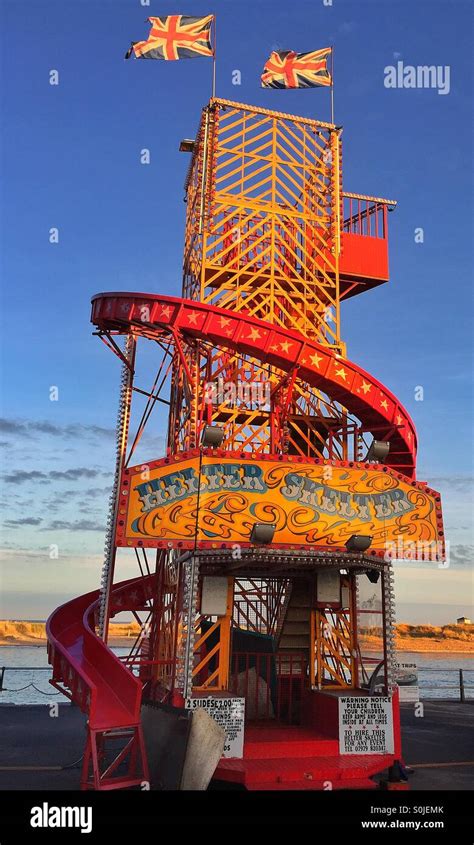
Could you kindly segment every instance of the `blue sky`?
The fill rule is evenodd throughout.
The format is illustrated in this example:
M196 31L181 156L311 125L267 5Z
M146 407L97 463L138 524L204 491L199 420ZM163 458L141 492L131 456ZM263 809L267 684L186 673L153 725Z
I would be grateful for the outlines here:
M183 187L187 158L177 150L180 139L194 135L201 109L210 95L211 61L151 62L122 59L130 41L145 38L149 14L216 12L218 25L217 94L226 98L328 120L330 98L326 90L283 92L261 90L258 77L271 49L309 50L335 44L335 120L344 126L344 189L397 199L400 205L390 217L390 283L343 306L343 333L349 356L383 381L401 399L416 421L420 443L419 476L443 492L447 533L453 550L450 568L399 567L400 619L445 622L469 610L473 543L472 442L472 137L470 133L472 28L470 3L462 0L335 0L327 7L322 0L214 1L142 5L139 0L69 0L21 3L2 0L2 23L1 173L3 188L1 241L2 281L2 421L3 602L0 617L43 618L63 599L98 585L108 491L110 487L119 369L113 356L91 335L89 297L100 290L143 290L179 295L184 217ZM397 63L450 67L450 93L442 96L434 89L386 89L383 68ZM162 455L166 420L160 415L147 446L149 460ZM151 164L140 164L141 149L150 149ZM59 228L59 244L49 243L50 228ZM47 552L55 542L60 558L51 562ZM416 227L424 229L424 244L414 243ZM232 85L232 71L241 70L241 86ZM59 72L59 85L49 85L50 70ZM50 402L50 386L58 386L59 401ZM415 401L415 387L423 386L424 401ZM132 571L124 557L122 573Z

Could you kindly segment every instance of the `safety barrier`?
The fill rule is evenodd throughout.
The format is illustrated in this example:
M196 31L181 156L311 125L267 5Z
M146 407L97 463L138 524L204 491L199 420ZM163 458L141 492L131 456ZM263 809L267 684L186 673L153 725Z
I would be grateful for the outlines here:
M456 691L460 702L470 702L474 700L474 681L466 680L466 674L473 675L474 669L456 668L418 667L419 673L431 672L439 675L440 673L454 675L457 683L444 684L440 686L439 682L428 683L422 678L419 682L421 700L435 700L441 697L426 695L426 691ZM277 676L281 679L286 677L284 666L289 657L293 659L293 665L290 659L290 676L301 678L300 670L296 671L297 665L297 659L306 659L303 655L265 654L233 653L231 663L230 690L237 694L237 688L236 677L239 673L236 659L258 657L261 661L276 660ZM9 672L34 672L40 673L37 679L37 683L46 683L51 675L51 667L35 667L5 666L0 668L0 693L5 692L13 693L33 689L39 694L57 698L61 693L43 691L37 687L35 682L31 681L24 686L14 688L5 685L5 678ZM244 663L242 671L246 673L248 668L252 668L250 663ZM148 661L155 664L162 661ZM41 673L48 672L47 678ZM264 666L264 662L260 662L260 667ZM254 690L254 695L258 694L258 690ZM276 711L277 715L279 711L278 705ZM124 655L123 660L127 660Z

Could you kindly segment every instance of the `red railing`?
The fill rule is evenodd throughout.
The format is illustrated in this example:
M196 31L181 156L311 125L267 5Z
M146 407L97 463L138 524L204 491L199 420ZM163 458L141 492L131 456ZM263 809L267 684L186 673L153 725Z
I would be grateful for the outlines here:
M394 207L395 201L350 194L344 194L343 199L343 221L341 225L341 251L339 265L340 276L353 279L358 277L364 280L364 286L385 281L389 279L388 254L388 226L387 215L389 210ZM359 290L353 280L349 290L342 288L342 296L352 295Z
M343 195L343 216L342 231L346 233L369 237L382 238L387 238L387 211L388 207L386 202L380 202L375 199L369 198L356 197L352 195Z
M307 676L307 656L303 653L278 653L234 652L231 657L229 688L232 693L244 697L246 701L246 721L273 719L288 724L298 724L300 719L300 704Z

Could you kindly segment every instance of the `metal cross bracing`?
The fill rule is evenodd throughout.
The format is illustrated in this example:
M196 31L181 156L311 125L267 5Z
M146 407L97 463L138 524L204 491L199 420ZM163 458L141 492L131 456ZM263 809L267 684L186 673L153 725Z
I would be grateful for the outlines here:
M354 589L356 574L346 575L341 578L341 585L343 590L347 590L348 599L347 606L340 609L326 608L318 608L313 610L311 616L311 636L314 641L314 658L310 667L311 684L318 689L327 689L354 688L358 685L356 656L357 652L357 628L355 616Z
M278 630L291 590L291 583L289 579L281 578L256 579L251 577L247 579L235 578L234 587L233 612L233 619L236 627L272 635L278 639Z
M315 121L253 108L221 100L212 100L203 112L186 186L187 209L184 264L183 295L192 299L249 314L272 323L293 328L343 354L345 349L340 337L339 259L341 243L342 182L340 129ZM189 370L196 380L197 357L200 353L199 387L203 395L203 382L266 383L272 396L268 407L221 401L201 411L207 422L224 426L226 448L243 448L259 453L289 453L312 457L358 457L363 445L357 422L348 420L345 409L318 390L312 389L294 371L289 382L287 373L274 367L263 369L259 360L210 347L206 350L189 350ZM180 444L195 441L195 430L189 413L188 430ZM182 395L177 392L176 401L183 407Z
M169 381L174 360L166 338L155 340L162 353L153 381L149 389L139 388L135 383L137 337L132 333L127 334L122 352L111 332L98 332L99 336L122 362L122 373L116 431L116 463L114 480L111 492L106 532L104 563L102 573L99 606L97 616L97 624L101 637L107 641L109 623L111 615L111 591L114 580L117 550L114 539L116 527L120 517L120 475L134 456L154 408L158 402L169 406L169 401L161 394L169 392ZM138 420L133 435L129 436L132 414L132 398L134 393L146 397L146 403ZM145 633L149 618L144 621L134 612L136 621L140 624L141 630L128 658L130 665L137 664L137 648ZM152 575L145 549L134 549L141 577Z
M368 446L368 430L340 404L322 391L312 387L297 376L298 368L286 373L275 367L265 366L250 356L235 354L209 343L181 340L181 352L187 366L183 366L180 359L174 377L169 430L169 443L172 453L197 447L200 430L204 424L215 424L225 429L224 447L231 450L246 450L262 454L293 454L308 457L324 457L328 459L361 460ZM237 401L228 398L228 385L236 387ZM214 394L208 389L214 385Z
M183 294L189 298L239 311L244 310L262 319L297 328L305 335L339 348L338 248L340 236L341 192L340 169L340 131L318 122L259 110L226 101L213 100L204 111L196 142L196 152L187 183L187 210ZM332 310L334 325L327 317Z

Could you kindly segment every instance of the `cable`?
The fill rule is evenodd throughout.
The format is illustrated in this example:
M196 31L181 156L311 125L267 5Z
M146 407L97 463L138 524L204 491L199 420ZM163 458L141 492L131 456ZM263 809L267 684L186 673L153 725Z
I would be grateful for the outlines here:
M1 691L16 692L23 691L31 687L32 687L39 693L46 696L52 696L59 695L59 692L49 693L43 691L38 688L35 684L31 682L27 685L21 688L9 688L3 687Z
M77 760L70 764L65 765L60 768L64 769L62 770L76 767L82 762L84 755L81 755L81 757L77 759Z
M53 696L62 694L58 691L56 691L52 693L44 692L45 691L39 689L34 683L31 683L31 686L39 693L46 696Z

